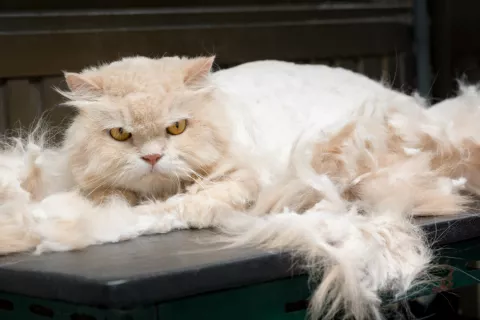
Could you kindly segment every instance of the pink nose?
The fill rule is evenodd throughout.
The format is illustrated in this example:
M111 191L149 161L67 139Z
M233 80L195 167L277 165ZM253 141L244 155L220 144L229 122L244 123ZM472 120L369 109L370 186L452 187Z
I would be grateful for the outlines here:
M160 160L162 156L159 154L150 154L142 157L142 159L153 166L154 165Z

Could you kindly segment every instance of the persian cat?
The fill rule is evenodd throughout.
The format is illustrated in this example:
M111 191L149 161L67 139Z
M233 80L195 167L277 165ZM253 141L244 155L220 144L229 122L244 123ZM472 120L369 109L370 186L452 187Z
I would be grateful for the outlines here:
M379 292L386 289L400 295L409 289L430 261L430 253L422 235L410 219L414 215L452 214L462 210L470 199L459 192L464 187L475 194L479 189L477 120L479 99L476 88L466 88L460 96L427 110L421 100L393 90L364 76L339 68L274 61L253 62L211 73L214 57L185 58L167 57L159 59L134 57L64 75L70 91L60 92L68 99L66 104L77 109L61 146L53 147L33 133L27 140L13 139L0 155L0 253L25 251L36 248L38 252L80 249L90 245L124 240L148 233L168 232L174 229L216 227L226 235L224 240L235 245L255 245L262 248L292 252L301 256L312 274L321 271L323 280L312 296L311 309L313 317L333 318L340 309L345 315L362 319L381 318Z

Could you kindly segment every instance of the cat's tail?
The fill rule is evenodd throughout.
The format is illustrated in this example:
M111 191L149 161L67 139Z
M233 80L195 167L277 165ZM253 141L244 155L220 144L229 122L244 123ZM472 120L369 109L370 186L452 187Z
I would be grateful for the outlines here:
M227 224L220 230L233 237L226 240L235 245L245 245L289 253L301 259L310 275L312 281L318 285L314 290L310 300L311 319L333 319L340 315L361 320L372 319L382 319L380 294L385 291L398 297L406 292L427 267L431 257L429 249L425 244L420 230L399 212L390 211L374 212L362 212L353 205L348 208L342 203L337 202L338 192L326 176L320 176L316 186L323 183L322 193L326 195L334 195L333 199L327 196L312 209L302 214L287 211L263 217L244 217L242 224L234 220L231 224Z

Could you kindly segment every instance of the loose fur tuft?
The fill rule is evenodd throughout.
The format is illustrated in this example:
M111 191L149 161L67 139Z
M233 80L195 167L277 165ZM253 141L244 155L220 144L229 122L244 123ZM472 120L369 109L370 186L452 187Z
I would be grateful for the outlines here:
M313 283L318 286L313 292L310 302L311 319L333 319L343 314L344 318L367 319L382 319L380 292L385 291L392 292L399 296L405 293L411 286L414 280L421 275L430 261L430 254L423 241L418 229L406 219L399 219L391 212L386 212L364 215L352 207L348 212L339 212L317 209L301 214L286 212L252 220L250 224L246 223L221 227L221 231L234 237L236 245L248 245L276 251L284 251L300 258L310 275ZM332 203L323 202L326 206L331 207Z
M424 125L438 125L432 120L429 124L425 109L414 100L403 98L396 101L382 97L365 102L352 117L334 124L329 128L304 134L292 152L292 172L278 185L262 191L253 212L257 215L264 209L274 213L267 217L250 218L244 223L227 224L221 227L222 232L231 236L225 240L234 246L249 245L277 251L288 251L301 258L315 283L319 283L311 298L310 309L312 318L332 319L339 317L361 319L382 319L380 293L387 291L397 296L403 295L426 270L431 260L431 254L419 230L411 222L411 216L451 214L460 213L471 200L460 192L462 183L436 166L439 148L450 143L445 133L432 131L430 127L419 128L402 119L422 120ZM421 144L421 137L428 137L432 141L444 141L433 149Z

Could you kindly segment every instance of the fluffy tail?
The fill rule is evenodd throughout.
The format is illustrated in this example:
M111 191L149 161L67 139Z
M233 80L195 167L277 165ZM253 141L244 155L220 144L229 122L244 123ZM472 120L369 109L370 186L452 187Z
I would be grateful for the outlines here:
M431 258L430 251L424 243L420 230L399 211L362 212L353 204L346 210L346 202L337 203L339 195L333 183L325 176L318 176L316 187L321 194L326 195L315 207L302 214L287 211L264 217L244 217L250 223L233 223L224 225L221 231L232 236L234 245L248 245L276 251L285 251L301 258L314 282L318 282L318 286L313 292L310 303L311 318L332 319L341 315L345 318L366 319L382 319L380 292L385 291L398 295L403 295L428 265ZM337 193L332 199L328 196Z
M235 245L249 245L277 251L285 251L302 258L314 281L321 279L311 298L310 309L312 318L332 319L341 315L345 318L366 319L382 319L380 294L384 291L402 296L422 274L430 263L431 255L420 231L411 221L412 214L451 214L460 211L469 200L459 194L457 184L448 177L440 176L431 166L432 155L426 152L408 150L390 128L388 114L395 111L375 101L363 106L351 120L314 139L310 135L300 139L292 155L292 168L294 173L283 182L283 186L272 189L262 194L255 209L257 216L245 217L245 223L225 223L221 230L233 237L226 240ZM411 103L408 117L423 116L423 110L414 102L407 100L402 103ZM262 210L275 213L268 216L258 217ZM407 121L396 125L407 126Z
M302 258L313 282L319 284L313 293L310 303L311 319L332 319L342 314L344 318L367 319L382 319L380 308L382 303L378 293L388 291L401 296L411 287L413 282L429 264L430 252L424 244L419 230L406 219L399 219L386 212L379 215L361 215L354 209L342 214L329 211L311 211L302 215L287 212L258 219L244 230L239 230L238 225L224 231L235 236L235 244L240 245L251 245L265 249L288 252Z

